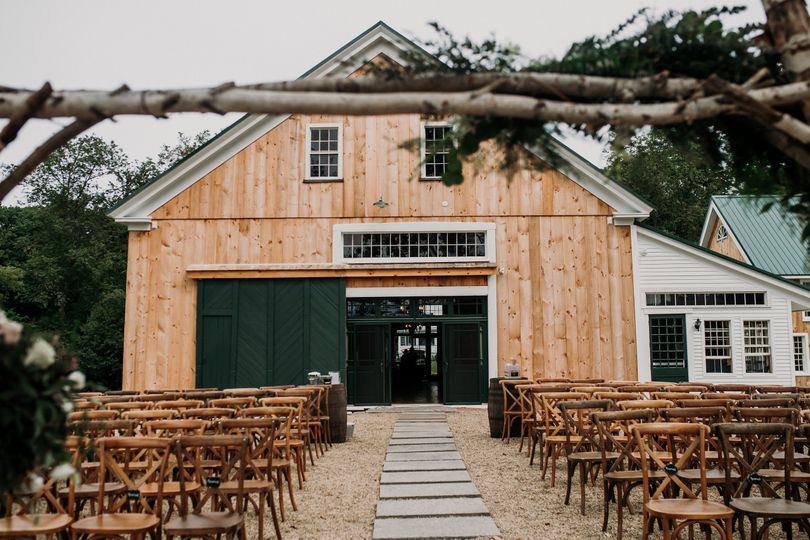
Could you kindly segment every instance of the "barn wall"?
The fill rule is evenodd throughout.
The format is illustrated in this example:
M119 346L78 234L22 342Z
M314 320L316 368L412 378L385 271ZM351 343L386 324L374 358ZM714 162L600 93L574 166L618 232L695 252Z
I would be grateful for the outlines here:
M526 374L631 379L637 376L630 229L607 224L612 209L557 171L523 168L510 178L497 167L498 156L489 150L465 167L465 182L458 187L418 180L419 153L401 146L419 134L420 117L402 115L387 117L291 117L152 214L156 228L148 232L130 232L125 339L124 382L125 388L192 387L194 383L196 284L185 272L191 264L281 263L332 262L332 228L334 224L382 221L471 221L496 223L497 295L498 368L512 357L520 362ZM305 183L303 179L305 127L308 122L329 122L342 121L344 148L344 182ZM367 278L351 278L347 286L391 286L482 285L485 278L447 277L440 268L425 278ZM381 210L371 204L381 197L391 205Z

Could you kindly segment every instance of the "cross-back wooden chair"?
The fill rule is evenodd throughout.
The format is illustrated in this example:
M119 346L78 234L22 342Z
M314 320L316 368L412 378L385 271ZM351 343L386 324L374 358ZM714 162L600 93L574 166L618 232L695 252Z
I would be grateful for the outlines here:
M273 523L277 537L281 537L280 526L273 496L273 487L274 482L271 474L275 440L275 434L278 420L271 418L234 418L224 419L218 423L223 435L236 435L246 437L249 441L249 448L247 453L244 484L243 488L246 499L255 509L258 521L258 538L263 538L265 504L270 506ZM228 496L235 497L240 488L234 480L221 483L220 490Z
M551 383L556 385L562 383L562 384L571 382L571 378L559 377L555 378L551 377L547 377L537 376L536 374L534 381L538 384L542 384Z
M751 394L754 388L753 385L741 383L729 383L727 384L721 383L715 385L714 383L712 391L720 393L721 392L740 393Z
M299 489L303 489L303 483L306 479L306 443L292 427L296 424L300 424L302 416L302 410L306 399L297 396L264 397L260 401L261 407L280 407L290 409L286 422L279 426L277 433L279 444L275 447L282 449L282 455L284 459L294 460L296 466ZM310 450L310 460L312 455Z
M602 453L597 425L593 422L592 413L609 411L612 407L612 402L608 400L585 400L583 401L564 401L556 405L563 415L566 441L565 448L567 471L567 477L566 494L564 504L568 505L570 501L571 488L575 471L579 468L580 506L580 513L585 516L585 487L588 477L595 483L596 474L604 459L608 462L618 458L619 454L614 452Z
M315 393L310 389L303 387L291 388L278 393L277 396L287 396L302 397L307 398L302 407L302 416L300 422L293 426L294 430L299 432L301 438L307 442L311 459L313 454L312 448L314 448L317 456L322 439L322 435L320 422L313 420L313 415L315 411ZM323 453L322 448L320 450L321 456Z
M225 394L223 392L216 390L206 390L196 389L194 390L186 391L182 392L182 398L190 400L201 400L205 402L209 400L225 398Z
M630 434L630 426L639 423L652 423L657 416L656 412L648 409L598 412L593 413L593 422L597 427L600 443L600 452L602 460L603 498L603 532L607 532L611 500L617 503L617 539L621 540L623 533L623 508L629 505L628 501L631 490L635 487L642 484L643 478L640 466L640 459L636 450L635 440ZM652 478L662 477L663 473L652 472Z
M156 420L166 420L179 417L177 411L171 410L160 410L153 409L149 410L126 410L121 413L121 419L136 420L142 422L146 422Z
M689 383L690 384L682 383L678 383L670 386L665 387L664 390L666 392L672 392L693 393L699 395L706 392L710 390L710 387L707 385L700 385Z
M68 416L68 421L72 422L92 420L113 420L119 418L119 411L115 410L95 410L90 409L86 410L72 412Z
M331 389L331 385L310 385L306 387L310 387L315 388L319 390L318 401L317 418L321 423L325 441L327 447L332 447L332 440L330 420L328 413L328 409L329 397Z
M762 539L771 525L781 523L784 528L791 528L795 522L806 535L810 536L810 504L792 499L793 469L794 464L792 459L794 426L786 423L750 423L738 422L718 424L715 428L721 443L725 468L728 472L738 470L741 476L736 482L728 475L724 499L725 503L737 513L740 532L743 538L744 518L748 517L750 538ZM776 459L776 453L781 453L784 457L779 464ZM784 497L777 492L780 485L784 487ZM765 520L761 527L756 526L759 519ZM759 491L759 496L753 496L754 489ZM788 537L792 536L789 530Z
M0 538L19 538L43 536L48 540L65 537L68 529L73 521L75 477L68 478L65 488L67 495L63 500L57 496L58 481L49 477L46 473L35 473L42 477L43 483L39 489L29 493L16 492L4 494L5 515L0 521ZM74 454L71 465L78 469L80 457ZM78 444L77 437L68 437L68 444Z
M172 438L183 435L203 435L211 422L200 419L182 419L174 418L163 420L155 420L144 422L147 436L152 437Z
M679 400L700 398L700 394L685 392L667 391L662 392L651 392L651 398L655 400L667 400L675 402Z
M226 396L233 397L254 397L259 400L259 397L264 395L262 391L258 388L230 388L228 389L223 389L222 391Z
M179 475L180 490L178 515L165 523L163 529L168 539L194 537L219 537L224 534L228 540L235 538L237 534L244 540L246 536L244 519L245 497L244 483L249 449L249 440L246 436L209 435L205 436L180 436L173 440L175 460L192 471L192 481L187 480L186 475ZM223 482L227 485L236 484L235 496L222 491ZM209 511L204 510L207 503L212 507ZM202 491L196 486L205 486Z
M115 410L121 412L129 410L148 410L154 408L154 402L144 401L136 401L128 400L126 401L114 402L105 404L104 408L108 410Z
M180 412L182 418L207 420L212 421L222 418L228 418L236 416L238 409L221 407L204 407L206 408L188 409Z
M527 443L527 450L530 460L529 464L533 466L536 449L539 443L541 462L544 456L544 445L545 425L542 401L542 394L556 392L567 392L569 387L555 383L536 384L518 385L519 390L522 394L524 402L521 406L525 409L525 416L523 420L523 426ZM524 434L521 432L521 445L518 450L522 450L522 446Z
M795 386L769 385L754 385L755 392L760 394L779 393L789 393L794 394L798 393L798 388Z
M674 407L675 403L669 400L640 399L642 400L622 401L617 402L616 405L620 410L629 410L648 409L656 411L660 420L661 410Z
M159 401L155 403L155 408L161 410L165 409L178 411L178 412L189 409L202 408L205 404L204 400L194 399L189 399L183 398L183 399Z
M612 401L615 409L616 404L621 401L629 401L640 400L643 396L639 393L612 391L607 392L597 392L593 394L593 399L606 399Z
M564 452L567 439L565 432L565 421L558 405L563 402L570 401L582 401L587 399L587 394L575 392L549 392L540 394L544 424L544 456L541 477L544 481L550 461L551 463L551 487L556 484L556 466L557 458Z
M142 538L148 533L154 538L160 538L160 531L162 502L162 482L166 475L170 445L170 440L145 437L124 437L120 438L103 438L96 441L99 458L99 485L97 503L100 513L74 521L71 527L72 536L74 540L81 537L105 537L130 535L134 538ZM149 500L140 492L144 483L155 481L158 486L153 500ZM149 466L145 471L141 468L134 469L129 466L134 455L143 455ZM105 489L108 482L122 482L126 489L116 493L107 493Z
M732 414L734 419L739 422L772 423L788 423L795 426L798 425L799 413L797 409L790 407L761 407L740 406L732 408ZM749 402L738 402L741 404L746 404Z
M706 466L705 455L706 439L710 431L709 427L700 423L651 423L634 425L630 428L639 451L643 480L644 510L642 531L644 540L649 538L653 521L660 519L665 540L678 537L680 532L688 526L691 532L693 524L702 527L708 539L713 528L723 540L731 540L733 511L723 504L708 500L708 492L705 474ZM678 476L678 472L689 467L696 462L700 473L698 494ZM659 480L650 476L652 471L664 471L664 476ZM661 455L660 448L669 448L670 455L666 457Z
M147 393L138 395L135 399L138 401L150 402L155 403L162 401L176 400L182 398L181 392L177 391L172 392L156 391L147 391Z
M671 383L636 383L636 384L625 386L619 388L619 392L628 392L644 394L645 398L649 398L652 392L662 392L666 387L671 386Z
M699 396L703 399L713 399L736 400L744 400L751 399L751 394L735 392L705 392Z
M685 399L677 401L677 407L683 408L720 407L724 409L724 421L729 421L731 418L731 408L738 402L734 398L722 398L702 399Z
M230 408L238 411L240 409L255 406L257 402L257 398L254 396L244 396L240 397L231 397L209 400L208 405L209 408Z

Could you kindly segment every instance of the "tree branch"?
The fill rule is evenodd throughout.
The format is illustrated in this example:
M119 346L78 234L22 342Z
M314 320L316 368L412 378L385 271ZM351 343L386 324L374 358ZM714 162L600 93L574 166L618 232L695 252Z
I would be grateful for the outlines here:
M9 118L8 122L0 132L0 153L9 144L16 139L17 135L26 122L43 106L48 97L50 97L52 90L50 83L46 82L41 88L27 97L23 108Z
M32 152L29 156L13 169L9 175L0 182L0 202L18 185L32 172L55 150L105 118L99 117L89 119L78 119L54 134Z
M518 95L492 94L477 95L473 92L403 92L361 94L343 93L270 91L236 87L223 89L182 89L171 91L64 91L55 93L34 116L41 118L113 116L123 114L163 116L179 112L237 112L257 114L336 114L353 115L420 114L439 115L498 116L577 124L642 126L647 125L666 125L713 117L735 111L736 105L728 103L723 96L710 96L697 99L686 104L675 101L645 104L563 102ZM750 98L768 105L781 105L810 98L810 82L799 82L790 84L746 91ZM0 118L12 116L24 108L29 92L0 93Z

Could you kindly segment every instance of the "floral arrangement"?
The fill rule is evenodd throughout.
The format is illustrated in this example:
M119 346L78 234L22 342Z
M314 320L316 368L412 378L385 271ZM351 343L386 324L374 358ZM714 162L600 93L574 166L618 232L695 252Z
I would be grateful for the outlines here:
M0 310L0 494L11 492L28 493L36 491L43 483L43 473L57 480L65 479L75 474L64 446L67 435L67 416L73 409L74 393L85 386L85 377L76 367L76 359L69 356L59 346L58 338L31 334L19 323L9 319L4 312Z

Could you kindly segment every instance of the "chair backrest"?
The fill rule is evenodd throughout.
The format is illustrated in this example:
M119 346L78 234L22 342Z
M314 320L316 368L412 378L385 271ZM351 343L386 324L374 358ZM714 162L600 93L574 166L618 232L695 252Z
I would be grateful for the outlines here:
M661 415L665 421L672 422L683 422L702 423L709 426L726 420L726 414L727 410L723 407L683 407L681 408L671 408L661 410Z
M121 413L121 419L128 419L145 421L176 418L178 415L177 411L173 410L151 410L127 410Z
M125 509L133 511L160 515L162 509L163 483L167 473L167 467L171 446L171 440L151 437L105 437L96 441L99 461L99 485L97 503L101 513L116 513ZM153 505L141 495L141 487L148 482L157 483L157 493ZM108 482L122 482L125 487L125 491L106 493L106 487ZM133 467L136 462L139 466Z
M234 397L208 400L208 406L214 408L227 408L238 409L255 406L257 402L257 398L253 396L246 396L242 397Z
M187 391L182 392L183 399L196 400L204 400L202 401L225 398L225 395L223 392L216 390L201 390L197 390Z
M200 408L204 407L205 403L203 400L195 399L179 399L177 400L169 400L156 402L155 407L157 409L169 409L179 411L196 408Z
M639 393L626 392L614 391L609 391L607 392L597 392L593 394L593 399L606 399L611 400L614 404L620 401L628 401L639 400L644 397Z
M119 412L115 410L84 410L75 412L68 414L68 421L95 420L108 420L117 419L119 416Z
M583 401L561 401L557 405L563 416L566 440L566 451L568 455L578 452L599 450L598 431L591 414L608 411L612 408L613 404L610 400L585 400Z
M715 428L722 449L723 467L726 471L724 497L725 503L729 505L730 499L748 495L757 487L762 497L781 498L776 490L779 484L784 486L786 495L791 492L791 476L794 465L794 426L786 423L757 423L736 422L716 424ZM769 475L761 475L760 471L771 468L771 465L784 473L776 477ZM739 471L739 478L732 479L731 470ZM775 457L776 451L784 453L778 463Z
M624 386L619 388L619 391L624 392L644 393L649 395L653 392L657 392L664 391L665 387L671 386L671 383L638 383L632 385Z
M179 513L182 518L188 516L190 507L193 514L201 514L209 502L222 504L228 512L242 514L245 507L244 500L246 496L244 486L250 446L249 438L242 435L208 435L206 436L180 436L173 440L176 463L182 464L178 475L180 491ZM222 482L237 482L237 489L235 501L221 491ZM187 473L190 468L193 481L203 487L203 492L189 491L187 484L192 480Z
M136 430L139 424L138 421L117 419L118 420L92 420L72 422L68 425L70 433L80 434L92 440L104 437L123 437L134 436Z
M740 422L769 423L787 423L791 425L798 425L799 411L794 408L766 407L733 407L732 412L733 418Z
M695 393L700 394L709 391L710 387L707 385L701 385L681 383L665 387L663 391L672 392L678 392Z
M148 421L144 423L147 436L154 437L171 438L182 435L203 435L209 424L208 421L200 419L169 419L165 420L158 420Z
M793 394L797 393L798 389L796 386L767 385L755 385L754 388L756 392L761 394L774 393L789 393Z
M105 409L122 411L129 410L146 410L154 408L154 402L142 401L137 401L127 400L129 401L106 403L105 405Z
M753 385L745 384L732 383L730 384L713 384L713 392L723 392L740 393L751 394L753 390Z
M545 424L546 436L553 436L562 434L565 427L565 421L558 405L563 402L570 401L582 401L588 399L588 394L575 392L548 392L539 394L541 399L543 420Z
M592 414L592 420L596 426L600 441L599 448L601 453L603 469L607 472L612 472L631 469L638 470L640 466L639 456L635 452L635 439L630 434L630 427L636 424L654 422L657 416L655 411L648 409L636 409L638 410L597 412ZM618 458L609 460L607 456L608 451L620 454Z
M738 400L743 400L750 399L752 395L745 393L723 392L706 392L700 395L702 399L715 399Z
M643 491L645 503L651 499L670 498L675 496L675 488L679 489L683 498L707 500L708 493L707 485L705 447L710 428L702 423L691 423L672 422L666 423L637 424L630 427L639 451L643 481ZM696 463L700 474L699 496L693 489L691 485L684 482L676 473ZM653 492L650 488L650 478L653 471L660 471L665 474Z
M649 409L660 411L662 409L670 408L675 406L674 402L667 400L655 400L649 399L643 400L619 401L617 404L618 408L622 410Z
M155 403L160 401L164 401L180 399L182 395L179 391L171 392L155 391L150 392L152 393L145 393L140 395L135 398L138 401L152 402Z
M213 420L221 418L226 418L235 416L237 411L233 408L215 407L206 407L208 408L189 409L181 411L180 415L184 418L195 418L207 420Z
M88 410L92 410L100 408L101 403L97 401L89 399L78 399L73 402L74 410L77 411Z
M688 399L693 399L698 398L701 396L695 393L683 392L666 391L664 392L652 392L651 395L652 399L659 400L669 400L674 402L679 400Z
M259 397L264 395L264 392L258 388L232 388L228 389L222 389L224 394L229 397L254 397L258 399Z
M270 479L276 434L279 424L283 422L276 417L270 418L243 418L223 419L218 424L221 434L228 435L238 435L247 437L250 442L248 454L246 474L251 478L260 479ZM261 460L266 460L263 465Z
M112 403L120 403L124 402L133 401L135 395L105 395L96 397L93 399L104 405L108 405Z

